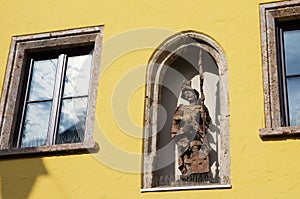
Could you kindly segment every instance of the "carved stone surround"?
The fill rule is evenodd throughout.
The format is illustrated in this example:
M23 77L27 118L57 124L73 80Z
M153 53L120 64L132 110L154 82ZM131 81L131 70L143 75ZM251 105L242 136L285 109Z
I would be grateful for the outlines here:
M260 13L262 52L263 77L264 83L264 95L265 117L265 128L260 129L259 132L260 137L264 139L267 138L278 137L283 138L289 136L300 136L300 126L290 127L281 127L280 105L279 88L278 81L277 50L275 26L275 21L287 21L296 19L300 19L300 1L298 0L296 1L288 1L272 3L262 4L260 6Z
M144 147L143 170L143 179L142 192L155 191L184 190L187 189L199 189L222 188L231 188L230 152L229 137L229 108L227 62L224 54L221 48L210 38L202 34L190 31L181 33L170 38L154 52L148 65L145 104L145 114L144 118L145 122L144 135ZM222 96L220 100L221 113L220 120L220 130L218 155L219 159L219 182L212 184L192 184L172 185L161 187L157 187L153 186L154 172L154 166L157 159L156 155L158 138L157 131L158 109L160 97L159 91L161 86L160 81L165 74L163 66L168 65L176 58L176 52L188 45L195 45L207 51L213 58L215 60L219 70L220 86L220 96ZM187 40L193 40L195 43L186 44Z
M96 27L80 28L76 29L29 35L12 37L10 53L8 59L6 70L5 78L2 91L0 109L0 139L0 158L15 157L21 157L44 154L45 155L49 155L65 153L79 153L94 152L98 150L98 145L93 140L94 123L95 115L96 96L97 96L101 50L102 48L103 26L98 26ZM21 148L13 148L13 141L14 127L16 124L16 119L20 102L21 89L24 76L25 66L27 51L38 52L42 52L46 49L47 51L52 50L56 50L68 48L87 46L94 46L93 59L88 102L86 121L86 125L84 142L78 143L62 144L56 145Z

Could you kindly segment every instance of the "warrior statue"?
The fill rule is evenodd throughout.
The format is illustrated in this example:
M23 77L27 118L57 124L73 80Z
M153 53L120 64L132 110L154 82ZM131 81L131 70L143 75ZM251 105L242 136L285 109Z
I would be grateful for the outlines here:
M208 181L210 175L209 156L210 148L206 136L211 120L208 110L204 103L205 98L203 90L203 75L202 68L200 68L200 89L201 97L199 100L199 92L191 87L191 81L184 81L182 88L181 97L190 103L187 105L180 105L176 108L173 120L171 134L172 132L172 137L177 145L178 153L178 168L182 175L180 176L181 180L197 182L202 181Z

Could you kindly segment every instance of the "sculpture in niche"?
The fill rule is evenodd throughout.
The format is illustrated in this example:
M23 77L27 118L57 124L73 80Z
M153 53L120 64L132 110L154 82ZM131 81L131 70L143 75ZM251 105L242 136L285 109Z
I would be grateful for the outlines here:
M211 177L210 166L210 153L211 149L208 142L207 135L208 130L211 120L208 109L205 104L205 97L203 89L204 76L201 63L199 60L200 93L201 95L199 99L199 92L195 89L191 87L191 81L185 80L181 88L181 97L189 103L188 105L181 104L176 108L173 120L171 133L172 138L174 139L177 146L178 162L178 168L181 172L180 179L184 181L199 182L210 181Z
M143 192L161 190L194 189L200 189L212 186L214 188L231 187L229 139L229 120L230 116L228 98L228 68L226 58L222 49L214 40L200 33L192 31L187 31L173 36L166 40L154 53L150 59L147 74L147 81L145 101L145 125L144 134L145 140L144 145ZM182 141L186 141L185 146L181 148L182 154L178 155L180 142L184 135L179 136L180 132L184 131L183 110L188 106L192 107L193 104L181 98L185 98L180 92L185 87L192 91L197 90L196 95L197 102L193 105L204 105L209 111L211 122L204 125L199 116L192 120L198 122L196 126L203 126L204 130L197 132L197 130L191 130L192 135L201 135L201 131L203 138L197 143L195 137L190 136L190 138ZM210 165L202 168L197 165L204 165L204 157L202 163L196 159L202 159L199 155L200 150L200 156L203 151L206 156L206 162ZM201 95L200 82L200 73L205 80L203 87L205 95ZM190 83L186 81L182 87L182 81L186 79L192 82ZM199 69L203 64L203 72ZM201 115L206 115L204 110ZM194 142L197 147L192 147ZM174 110L178 115L174 115ZM200 107L197 111L201 112Z

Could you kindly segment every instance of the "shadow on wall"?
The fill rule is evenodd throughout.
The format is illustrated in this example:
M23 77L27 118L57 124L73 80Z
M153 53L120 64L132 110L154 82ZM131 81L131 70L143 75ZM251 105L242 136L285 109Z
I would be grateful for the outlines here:
M41 158L32 158L28 159L18 159L4 160L0 160L0 169L1 191L1 199L28 199L34 185L38 177L43 175L47 175L47 172L44 166L43 162Z

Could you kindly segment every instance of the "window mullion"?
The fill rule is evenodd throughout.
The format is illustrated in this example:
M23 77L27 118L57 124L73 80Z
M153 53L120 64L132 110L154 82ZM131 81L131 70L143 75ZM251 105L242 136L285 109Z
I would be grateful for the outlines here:
M58 65L55 79L56 81L53 94L53 98L51 110L49 125L46 145L53 145L55 142L56 133L57 129L57 123L59 116L59 112L61 104L62 97L63 83L64 76L65 72L65 66L67 58L66 54L61 54L58 59Z
M294 74L290 75L286 75L286 78L289 78L300 77L300 74Z

